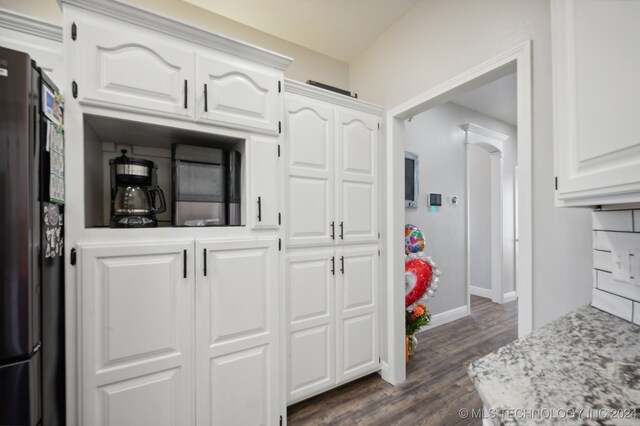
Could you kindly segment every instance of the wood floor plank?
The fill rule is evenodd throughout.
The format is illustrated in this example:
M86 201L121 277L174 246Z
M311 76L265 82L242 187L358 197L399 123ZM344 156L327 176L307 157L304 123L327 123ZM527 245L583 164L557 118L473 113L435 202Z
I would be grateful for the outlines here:
M501 305L492 303L489 299L471 295L471 315L461 319L418 334L418 351L411 359L407 367L407 381L395 387L382 380L377 373L367 376L317 396L288 407L288 424L292 426L307 425L390 425L405 426L428 425L481 425L481 419L461 419L458 413L460 409L476 410L482 407L481 401L467 374L469 363L516 339L517 335L517 300Z

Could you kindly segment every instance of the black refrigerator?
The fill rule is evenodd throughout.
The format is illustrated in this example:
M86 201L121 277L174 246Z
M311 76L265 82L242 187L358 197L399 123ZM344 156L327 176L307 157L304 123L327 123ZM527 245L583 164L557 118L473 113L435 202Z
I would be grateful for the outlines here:
M64 172L63 103L55 86L27 54L0 47L0 336L0 425L34 425L53 426L65 424L64 287L63 225L64 215Z

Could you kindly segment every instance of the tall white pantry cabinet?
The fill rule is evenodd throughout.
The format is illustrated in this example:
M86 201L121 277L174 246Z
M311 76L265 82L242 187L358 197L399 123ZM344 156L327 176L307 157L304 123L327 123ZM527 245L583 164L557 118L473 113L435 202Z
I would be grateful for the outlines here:
M285 206L285 243L287 400L290 404L380 369L379 348L379 255L379 163L381 110L375 106L291 81L285 81Z
M121 3L92 0L63 0L65 81L60 83L66 95L65 113L66 161L66 259L67 411L69 425L278 425L286 415L281 369L282 305L281 265L283 248L280 221L283 211L281 185L283 169L279 155L282 138L283 74L292 59L188 26ZM104 215L108 208L107 158L118 155L112 147L129 146L131 157L164 156L174 142L228 144L242 153L242 226L201 228L163 226L149 229L110 229ZM170 163L165 156L158 173L170 173ZM164 186L167 196L172 188Z

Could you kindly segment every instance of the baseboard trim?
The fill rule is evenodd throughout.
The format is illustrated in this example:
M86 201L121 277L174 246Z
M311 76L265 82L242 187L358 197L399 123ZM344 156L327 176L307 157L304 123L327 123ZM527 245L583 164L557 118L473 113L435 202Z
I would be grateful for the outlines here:
M515 291L511 291L513 292L506 293L504 294L503 299L503 303L505 303L513 301L517 299L517 295Z
M420 331L424 331L439 326L443 325L448 323L465 317L469 315L469 306L465 305L448 311L437 314L432 315L430 324L427 326L422 328Z
M470 294L486 298L492 298L492 291L491 289L481 288L483 287L470 286Z

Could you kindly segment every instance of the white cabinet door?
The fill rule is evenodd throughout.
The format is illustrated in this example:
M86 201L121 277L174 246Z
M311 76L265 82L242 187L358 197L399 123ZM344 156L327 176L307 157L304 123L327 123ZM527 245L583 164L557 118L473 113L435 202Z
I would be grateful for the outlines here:
M231 425L277 425L279 421L280 382L279 367L279 287L278 256L277 239L271 238L229 242L196 242L197 261L196 310L196 392L197 424L222 426Z
M136 426L144 424L174 426L194 424L193 377L193 296L194 292L193 245L192 241L176 243L163 242L155 244L81 247L79 267L81 302L80 306L82 397L81 423L87 425Z
M163 115L194 117L194 51L173 45L167 40L130 32L123 28L106 28L94 23L78 22L79 59L83 68L78 81L78 91L80 100L101 106L148 113L159 113Z
M556 197L560 204L585 205L640 201L640 139L636 128L638 111L640 111L640 83L636 74L640 66L640 2L628 1L593 0L587 1L566 0L551 3L552 20L554 104L554 131L557 177Z
M279 94L280 74L275 71L247 65L226 59L211 56L197 55L197 75L198 119L224 126L238 127L243 129L248 128L263 132L278 133L279 111L278 102Z
M287 93L285 99L285 136L287 177L287 207L285 213L287 246L333 244L336 233L334 202L335 197L334 186L334 166L335 114L333 108L326 104Z
M343 242L365 242L378 240L378 148L379 118L360 112L338 111L336 154L337 174L337 224L339 237L337 240Z
M323 248L288 254L286 260L287 340L288 355L287 362L287 403L292 403L335 386L335 274L336 270L334 248Z
M337 362L337 382L341 383L379 369L378 315L377 310L379 292L378 288L379 274L379 258L377 245L345 247L336 251L336 285Z
M252 137L249 142L250 146L248 149L251 160L251 165L248 175L251 182L251 188L252 200L249 205L249 212L253 228L277 228L279 224L279 200L278 189L280 176L279 173L278 140L274 139L257 137Z

